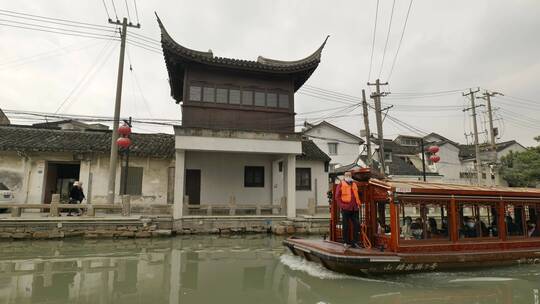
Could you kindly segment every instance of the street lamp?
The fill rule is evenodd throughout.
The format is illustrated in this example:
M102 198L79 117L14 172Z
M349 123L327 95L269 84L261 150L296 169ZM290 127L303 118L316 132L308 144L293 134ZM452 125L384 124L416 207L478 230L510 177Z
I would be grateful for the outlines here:
M118 132L120 136L117 140L117 144L120 148L120 152L124 154L125 156L124 178L123 185L123 195L127 195L127 183L128 177L129 159L129 155L130 147L132 143L131 139L129 137L131 133L131 116L128 121L124 120L124 124L118 128Z

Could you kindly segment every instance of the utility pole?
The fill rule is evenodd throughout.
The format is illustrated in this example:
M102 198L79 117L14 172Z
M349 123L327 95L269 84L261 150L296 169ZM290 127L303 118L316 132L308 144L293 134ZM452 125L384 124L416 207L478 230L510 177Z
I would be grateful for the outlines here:
M376 92L372 93L370 97L374 99L376 115L377 131L379 146L379 154L380 170L383 175L387 171L385 170L384 147L384 143L382 119L382 114L380 96L386 96L388 93L385 92L381 93L380 88L381 85L388 85L388 82L382 84L378 78L375 83L367 83L367 85L374 86L376 87Z
M117 80L116 95L114 113L113 128L111 138L111 150L109 168L109 177L108 184L107 203L114 204L115 190L116 173L118 158L118 147L116 142L118 138L118 130L120 118L123 76L126 40L127 36L127 27L140 28L140 24L133 25L130 21L128 25L128 20L125 16L121 23L119 20L113 21L109 19L109 23L122 26L121 35L121 44Z
M486 100L488 113L489 125L490 145L492 153L491 157L492 165L496 165L497 161L496 138L495 129L493 125L493 116L491 102L491 97L495 97L497 95L505 96L501 93L497 92L490 92L486 89L482 97L477 97Z
M369 125L368 108L366 97L364 88L363 90L362 88L362 99L363 115L364 121L366 142L367 152L367 165L372 168L372 155L370 137L371 137Z
M481 166L480 155L479 142L477 125L476 112L476 108L480 106L475 106L475 96L474 94L480 91L479 88L475 91L472 91L472 89L469 90L469 93L464 93L461 95L466 96L470 96L471 102L471 107L469 108L463 109L463 112L470 110L472 110L473 123L474 139L475 150L476 164L477 182L479 186L481 183Z
M424 139L423 136L420 140L421 144L422 162L422 167L423 181L426 182L426 171L425 154L425 150Z

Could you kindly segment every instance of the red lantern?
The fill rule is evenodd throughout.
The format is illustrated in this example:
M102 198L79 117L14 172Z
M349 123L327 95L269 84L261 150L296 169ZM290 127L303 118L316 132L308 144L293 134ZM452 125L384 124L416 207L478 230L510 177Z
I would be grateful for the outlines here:
M430 146L428 149L429 152L433 154L437 153L438 151L439 153L439 147L437 146Z
M430 158L430 160L434 163L436 163L440 161L440 156L436 155L432 155Z
M129 138L125 137L122 137L117 139L117 145L121 148L127 149L132 143L132 142Z
M131 133L131 129L128 124L124 124L118 128L118 132L122 137L126 137L130 135Z

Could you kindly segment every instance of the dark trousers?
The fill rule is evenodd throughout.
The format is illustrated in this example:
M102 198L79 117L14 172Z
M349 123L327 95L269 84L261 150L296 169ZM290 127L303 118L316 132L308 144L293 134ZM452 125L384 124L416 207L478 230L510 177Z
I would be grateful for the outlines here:
M359 231L360 226L359 223L359 211L353 211L341 210L342 220L342 227L343 243L351 245L358 243ZM352 224L353 236L351 242L350 231L350 224Z

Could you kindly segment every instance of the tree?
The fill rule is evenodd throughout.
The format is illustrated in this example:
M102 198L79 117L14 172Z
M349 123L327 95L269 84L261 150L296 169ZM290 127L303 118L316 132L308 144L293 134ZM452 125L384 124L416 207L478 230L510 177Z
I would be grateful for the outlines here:
M536 187L540 182L540 145L538 146L529 148L525 151L521 152L511 153L501 159L501 172L502 176L508 183L512 187ZM536 136L534 140L540 142L540 136Z

